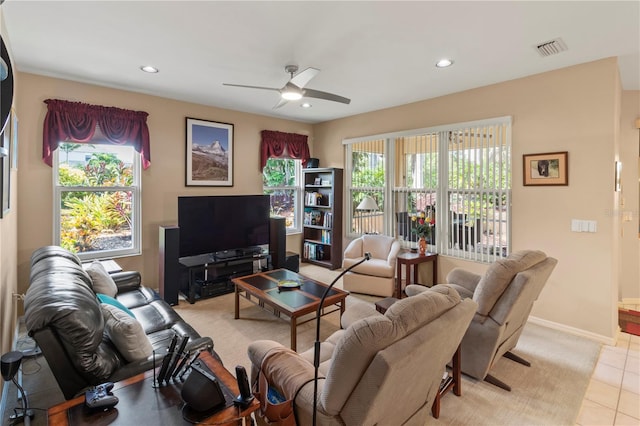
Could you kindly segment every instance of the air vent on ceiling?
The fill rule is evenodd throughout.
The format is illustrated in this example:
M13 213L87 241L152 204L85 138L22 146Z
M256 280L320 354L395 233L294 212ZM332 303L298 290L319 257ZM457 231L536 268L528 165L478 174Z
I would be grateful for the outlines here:
M556 39L542 43L536 46L538 52L541 56L545 57L560 53L567 50L567 47L563 40L557 37Z

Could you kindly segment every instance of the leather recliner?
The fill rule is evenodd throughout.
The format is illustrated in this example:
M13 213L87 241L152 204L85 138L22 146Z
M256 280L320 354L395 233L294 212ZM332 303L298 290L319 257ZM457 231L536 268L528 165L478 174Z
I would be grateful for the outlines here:
M71 399L88 387L109 381L114 382L130 377L153 368L154 364L162 360L174 335L190 337L186 350L206 350L215 355L212 338L201 336L152 290L141 285L141 275L134 271L116 273L111 275L117 286L118 292L115 298L132 312L140 323L153 348L153 354L146 359L128 362L104 333L105 321L90 277L76 255L58 246L45 246L34 251L31 258L30 284L25 297L25 323L28 331L41 349L66 399Z

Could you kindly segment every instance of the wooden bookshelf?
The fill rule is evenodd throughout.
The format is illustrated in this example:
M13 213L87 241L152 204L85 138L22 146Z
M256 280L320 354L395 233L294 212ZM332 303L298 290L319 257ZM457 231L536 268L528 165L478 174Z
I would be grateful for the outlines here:
M302 252L301 261L314 264L336 270L342 266L342 234L343 170L336 168L308 168L303 170L304 192L304 206Z

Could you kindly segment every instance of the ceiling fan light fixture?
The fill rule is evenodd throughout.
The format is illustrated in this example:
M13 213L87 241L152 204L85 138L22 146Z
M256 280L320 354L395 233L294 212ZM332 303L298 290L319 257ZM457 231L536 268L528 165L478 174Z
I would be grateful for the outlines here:
M445 68L450 66L453 64L453 60L447 58L443 58L436 63L436 67L441 68Z
M293 90L289 88L285 89L281 93L282 98L286 100L293 101L298 100L302 98L302 93L299 91Z

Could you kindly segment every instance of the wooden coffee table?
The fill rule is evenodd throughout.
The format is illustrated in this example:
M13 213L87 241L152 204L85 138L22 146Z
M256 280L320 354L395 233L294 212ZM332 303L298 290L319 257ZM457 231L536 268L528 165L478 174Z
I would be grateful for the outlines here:
M323 294L328 285L285 269L279 269L236 278L232 280L235 285L235 319L239 319L239 304L240 296L261 307L269 306L273 310L273 314L279 317L283 314L290 319L291 327L291 349L296 350L297 340L297 325L305 323L316 319L315 315L306 321L299 322L299 318L305 315L316 312ZM340 317L345 309L345 299L349 293L332 287L328 294L323 305L322 316L340 310ZM277 284L282 280L298 280L301 284L300 288L292 289L280 289ZM335 306L337 308L324 311L324 308Z
M170 424L174 425L189 424L182 416L183 401L180 395L182 382L170 383L160 387L154 387L154 372L152 370L115 383L112 393L120 399L115 407L105 411L90 411L84 407L85 399L84 395L51 407L48 411L48 426L107 425L151 425ZM227 407L199 421L204 424L228 425L239 424L251 424L250 415L259 408L259 402L255 398L250 405L242 409L229 403L239 392L236 379L220 362L207 352L202 352L199 358L221 383L227 402Z

